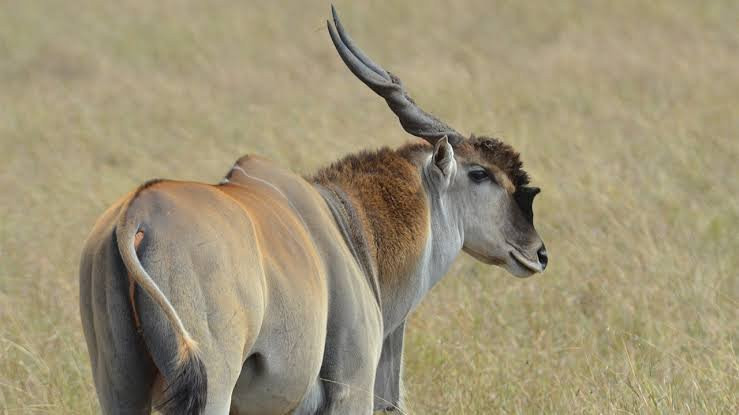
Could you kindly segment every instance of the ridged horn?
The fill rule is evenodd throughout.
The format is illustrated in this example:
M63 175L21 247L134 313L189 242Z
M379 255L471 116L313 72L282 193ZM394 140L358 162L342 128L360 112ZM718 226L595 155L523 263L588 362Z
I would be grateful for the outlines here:
M464 140L464 136L434 116L421 109L407 93L403 87L400 79L375 63L364 53L358 48L343 28L335 8L332 4L332 15L335 29L331 22L327 21L328 30L335 48L343 61L352 73L377 94L384 98L390 108L396 115L405 131L415 136L420 137L433 144L443 137L447 135L450 145L458 145Z

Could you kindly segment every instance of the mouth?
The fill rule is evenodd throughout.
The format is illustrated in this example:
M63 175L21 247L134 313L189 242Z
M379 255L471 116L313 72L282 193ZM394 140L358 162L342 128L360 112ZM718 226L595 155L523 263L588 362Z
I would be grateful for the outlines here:
M501 266L505 263L505 261L489 257L469 249L465 248L466 252L479 261L488 265L492 265Z
M511 245L511 251L509 251L510 260L506 260L505 257L499 258L495 258L475 252L467 247L463 248L466 252L481 262L490 265L494 265L503 267L508 270L511 274L520 278L525 278L543 271L543 269L541 265L528 259L514 247Z
M509 256L513 259L514 263L524 269L533 273L537 273L542 271L541 265L532 261L531 261L526 258L515 249L509 252Z

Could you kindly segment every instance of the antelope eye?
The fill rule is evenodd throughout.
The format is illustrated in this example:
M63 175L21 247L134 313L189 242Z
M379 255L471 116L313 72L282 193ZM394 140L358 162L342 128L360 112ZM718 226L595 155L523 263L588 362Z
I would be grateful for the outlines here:
M468 175L472 181L476 183L480 183L485 181L489 179L489 177L488 173L484 170L473 170L468 173Z

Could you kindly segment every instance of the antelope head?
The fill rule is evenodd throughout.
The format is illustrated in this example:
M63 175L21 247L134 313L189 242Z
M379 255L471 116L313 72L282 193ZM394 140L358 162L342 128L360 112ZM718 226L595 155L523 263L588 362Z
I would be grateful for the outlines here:
M433 148L422 164L421 171L430 199L438 201L432 205L445 210L441 215L460 228L463 250L482 262L503 267L515 276L526 277L545 269L548 261L546 249L533 224L533 200L541 189L528 186L529 180L518 154L508 145L494 138L470 136L466 137L432 115L421 109L406 92L399 78L376 64L356 46L344 29L332 5L333 24L327 23L331 38L342 60L354 75L385 100L400 122L405 131L430 143Z

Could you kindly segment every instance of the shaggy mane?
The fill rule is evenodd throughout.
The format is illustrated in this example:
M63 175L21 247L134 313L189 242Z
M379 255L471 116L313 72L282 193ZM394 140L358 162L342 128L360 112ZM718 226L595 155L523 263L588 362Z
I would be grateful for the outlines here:
M408 164L413 155L424 150L430 150L431 146L425 142L412 142L395 149L385 147L375 150L363 150L357 153L347 155L318 170L313 176L309 177L309 181L322 184L335 183L345 183L350 182L352 178L368 174L373 175L386 175L393 177L407 173L406 169L394 170L395 166Z
M415 265L425 245L428 228L428 212L427 201L418 166L412 162L412 155L424 149L429 150L429 144L410 143L396 150L386 147L373 151L365 151L347 156L319 170L307 180L327 187L338 186L347 194L358 214L370 248L371 256L376 262L381 287L388 289Z

